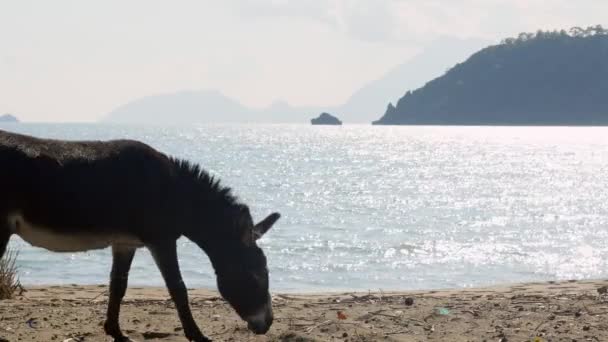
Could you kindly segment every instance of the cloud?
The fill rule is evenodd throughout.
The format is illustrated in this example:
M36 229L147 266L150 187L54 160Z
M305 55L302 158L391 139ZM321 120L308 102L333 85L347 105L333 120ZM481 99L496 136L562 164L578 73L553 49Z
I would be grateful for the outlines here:
M575 2L568 0L554 0L549 4L543 0L374 0L230 0L230 2L246 20L267 20L271 18L283 18L321 23L354 39L371 42L423 42L447 35L461 37L500 38L524 31L535 31L540 28L549 29L579 25L583 26L606 22L602 14L608 12L608 1L600 0L582 0Z
M394 38L395 30L398 24L394 21L398 18L394 14L392 1L383 0L369 1L358 0L339 3L336 15L340 24L341 29L353 37L366 41L375 42L392 40Z
M333 30L363 41L373 42L384 41L392 37L395 25L392 21L397 18L391 14L392 0L377 0L373 1L361 0L309 0L305 1L287 0L255 0L251 1L237 0L228 1L244 20L259 21L273 19L284 19L308 21L324 25Z
M251 0L247 1L241 0L228 0L227 2L238 13L244 18L248 20L265 20L269 18L300 18L333 26L335 26L336 22L332 9L332 0L312 0L304 1L282 0Z

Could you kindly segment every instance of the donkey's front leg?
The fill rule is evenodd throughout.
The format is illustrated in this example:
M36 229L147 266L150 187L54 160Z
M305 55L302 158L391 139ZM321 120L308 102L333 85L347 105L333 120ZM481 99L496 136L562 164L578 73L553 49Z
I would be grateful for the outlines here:
M104 329L107 334L113 337L115 342L129 341L129 339L122 334L119 323L120 304L126 292L128 280L128 275L135 252L134 248L112 246L113 260L109 291L109 301L106 321L104 325Z
M146 246L150 249L150 250L157 265L163 277L171 297L175 305L186 336L190 341L199 342L204 342L211 341L203 335L194 320L189 306L187 289L182 279L178 263L176 241L169 241Z

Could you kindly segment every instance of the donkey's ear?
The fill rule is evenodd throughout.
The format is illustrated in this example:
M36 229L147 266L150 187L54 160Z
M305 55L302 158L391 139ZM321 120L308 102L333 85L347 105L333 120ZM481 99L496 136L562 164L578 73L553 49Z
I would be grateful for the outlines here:
M278 213L273 213L260 222L254 226L253 231L253 236L255 240L257 240L261 238L274 224L280 218L280 214Z

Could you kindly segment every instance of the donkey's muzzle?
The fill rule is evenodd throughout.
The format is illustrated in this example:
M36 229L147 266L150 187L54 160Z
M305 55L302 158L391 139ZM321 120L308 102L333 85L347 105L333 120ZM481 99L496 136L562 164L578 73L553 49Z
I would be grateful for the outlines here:
M246 318L248 325L249 330L250 330L256 334L265 334L270 328L273 322L273 314L272 310L271 301L269 300L267 304L257 313Z

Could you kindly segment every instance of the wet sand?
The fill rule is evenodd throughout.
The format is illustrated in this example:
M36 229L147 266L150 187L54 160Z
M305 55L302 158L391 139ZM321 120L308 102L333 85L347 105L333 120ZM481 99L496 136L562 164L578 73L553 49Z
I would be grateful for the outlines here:
M559 282L517 284L485 288L433 291L305 294L273 294L275 322L266 336L256 336L247 330L246 325L214 291L195 289L189 290L194 316L204 333L215 341L501 341L608 341L608 281L567 281ZM72 286L30 287L20 296L15 299L0 301L0 341L112 341L104 333L102 328L107 302L107 286ZM186 341L174 307L164 288L129 288L122 307L121 320L122 330L135 341Z

